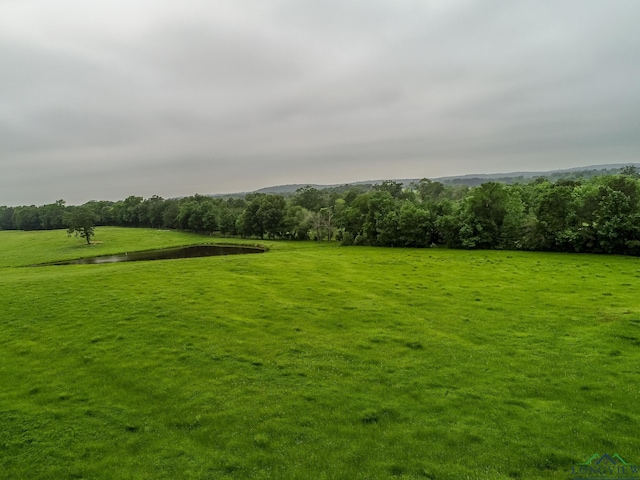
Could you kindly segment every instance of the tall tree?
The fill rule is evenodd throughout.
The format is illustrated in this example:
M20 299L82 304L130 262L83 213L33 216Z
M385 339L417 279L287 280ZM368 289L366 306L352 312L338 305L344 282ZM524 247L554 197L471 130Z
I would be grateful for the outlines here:
M257 214L259 222L267 235L272 238L277 237L283 237L284 228L284 219L286 202L282 196L278 195L265 195L261 199Z
M232 235L235 233L236 228L235 228L237 217L231 209L225 204L223 204L218 211L218 228L220 232L223 236Z
M445 190L445 186L439 182L434 182L426 178L424 178L419 181L415 187L423 203L434 202L440 199Z
M487 182L473 189L463 202L461 225L459 233L462 246L466 248L494 248L500 245L501 230L506 216L508 212L507 207L508 191L504 185L496 182Z
M1 206L0 209L0 230L14 230L14 208L5 206Z
M292 198L293 205L298 205L313 212L317 212L324 204L321 191L313 187L307 185L307 186L297 189L294 196Z
M398 199L403 198L404 194L403 193L403 184L401 183L390 180L385 180L380 184L374 185L373 189L377 191L388 192L394 199Z
M163 224L163 215L167 205L163 198L155 195L143 201L144 209L146 216L142 223L153 228L160 228Z
M87 244L91 244L91 239L95 234L95 218L93 213L90 209L82 207L76 207L67 215L67 222L69 226L68 230L68 234L78 236L86 240Z
M38 230L42 228L40 219L38 213L39 209L34 205L26 206L16 207L14 210L13 220L15 228L21 230Z
M46 230L59 229L63 228L64 224L63 218L65 211L65 200L59 200L54 203L41 206L38 210L38 215L40 219L41 227Z
M299 205L288 205L286 209L284 222L286 231L289 238L297 240L309 240L309 231L312 225L313 214L307 209Z

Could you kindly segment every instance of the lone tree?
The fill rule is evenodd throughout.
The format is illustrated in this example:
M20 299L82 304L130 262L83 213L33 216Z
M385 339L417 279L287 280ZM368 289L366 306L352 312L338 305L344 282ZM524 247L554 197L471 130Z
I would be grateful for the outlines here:
M80 207L74 209L67 218L67 222L69 226L67 231L69 235L75 234L75 236L84 238L89 245L92 237L95 235L95 215L88 209Z

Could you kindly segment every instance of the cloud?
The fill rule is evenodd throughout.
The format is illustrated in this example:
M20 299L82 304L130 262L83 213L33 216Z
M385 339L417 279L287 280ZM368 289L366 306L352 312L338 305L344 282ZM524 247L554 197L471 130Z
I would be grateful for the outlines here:
M477 1L357 0L352 2L296 0L272 0L237 2L118 0L102 4L70 0L25 0L0 3L0 58L5 74L0 77L0 204L49 202L59 198L80 202L93 198L118 199L130 194L167 196L254 189L276 183L338 183L368 178L429 177L487 171L529 170L637 160L640 142L636 133L639 120L640 40L633 21L640 15L640 3L621 0L613 2L581 1L520 3L494 0Z

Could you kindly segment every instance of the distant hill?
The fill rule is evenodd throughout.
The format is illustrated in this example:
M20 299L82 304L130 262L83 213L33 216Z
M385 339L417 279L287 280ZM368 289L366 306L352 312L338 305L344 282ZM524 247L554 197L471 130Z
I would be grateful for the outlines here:
M491 174L469 174L457 176L430 178L430 180L440 182L446 185L454 185L477 186L489 181L493 181L510 184L527 182L539 177L544 177L553 182L562 179L587 179L597 176L618 174L625 166L634 165L640 172L640 163L625 163L623 164L613 164L597 165L548 171L499 173ZM328 189L334 189L338 191L342 191L355 186L359 186L366 189L376 184L381 184L384 180L368 180L343 184L331 184L327 185L317 184L291 184L267 187L250 192L242 192L231 194L218 194L212 196L221 197L240 197L250 193L258 193L287 195L295 193L298 189L308 186L321 190ZM402 183L406 186L414 182L418 182L420 178L412 179L385 179Z
M344 184L321 185L317 184L292 184L263 188L251 193L280 194L287 194L294 193L299 189L307 186L321 190L330 189L339 191L346 190L350 188L360 186L367 189L376 184L382 183L382 180L375 181L363 181ZM413 180L396 180L396 181L408 184Z
M476 186L489 181L494 181L511 184L525 182L529 181L535 178L544 177L552 181L556 181L560 179L588 179L596 176L609 175L614 175L620 172L626 166L632 165L640 170L640 163L626 163L624 164L611 164L590 166L548 171L526 172L499 173L495 174L471 174L459 176L443 177L437 178L432 180L441 182L446 185L459 185Z

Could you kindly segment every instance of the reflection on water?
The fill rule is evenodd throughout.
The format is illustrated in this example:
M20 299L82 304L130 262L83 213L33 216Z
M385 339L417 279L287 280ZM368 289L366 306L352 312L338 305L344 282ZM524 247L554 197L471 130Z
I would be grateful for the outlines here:
M262 253L266 250L260 247L242 246L216 245L193 245L193 246L170 248L158 250L126 253L113 255L85 258L67 261L52 262L38 265L39 266L58 265L97 264L152 260L157 260L187 258L255 253Z

